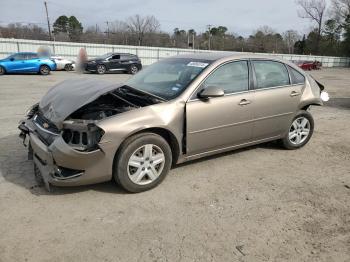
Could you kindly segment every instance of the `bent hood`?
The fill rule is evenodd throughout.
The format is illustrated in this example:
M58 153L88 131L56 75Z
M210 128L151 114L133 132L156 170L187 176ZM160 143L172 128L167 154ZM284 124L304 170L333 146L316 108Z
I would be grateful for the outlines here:
M88 79L78 79L66 80L56 85L49 90L40 101L39 106L40 110L46 118L56 125L58 128L62 128L62 122L71 114L83 106L95 100L99 97L122 86L122 84L116 84L104 81Z

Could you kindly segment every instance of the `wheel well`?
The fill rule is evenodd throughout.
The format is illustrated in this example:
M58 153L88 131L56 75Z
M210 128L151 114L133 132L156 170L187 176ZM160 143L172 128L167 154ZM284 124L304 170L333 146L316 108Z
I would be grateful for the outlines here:
M2 67L4 71L6 74L6 68L2 65L0 65L1 69Z
M163 128L147 128L149 129L144 129L131 135L124 139L123 143L129 138L132 136L144 133L154 133L164 138L168 143L171 149L172 153L172 163L175 164L176 164L179 157L180 149L178 142L174 134L168 130ZM120 146L117 151L116 154L117 156L119 152L121 147L122 146Z
M312 106L321 106L317 104L307 104L309 105L305 105L305 106L300 109L306 111Z

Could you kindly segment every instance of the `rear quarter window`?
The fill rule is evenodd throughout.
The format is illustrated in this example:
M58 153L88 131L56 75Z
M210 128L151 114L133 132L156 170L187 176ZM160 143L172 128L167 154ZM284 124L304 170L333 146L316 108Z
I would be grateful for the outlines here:
M305 82L305 76L296 70L291 67L289 67L289 69L291 76L292 84L296 85L297 84L304 84Z

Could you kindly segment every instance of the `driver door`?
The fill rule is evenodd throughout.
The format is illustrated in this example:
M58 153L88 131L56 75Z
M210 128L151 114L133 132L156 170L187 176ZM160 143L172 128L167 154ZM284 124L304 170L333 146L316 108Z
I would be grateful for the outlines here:
M8 62L7 71L10 72L15 72L24 70L26 65L25 64L25 55L23 54L17 54L12 57L13 60L11 60Z
M211 98L204 100L197 98L198 93L187 102L186 107L186 119L187 155L194 155L210 151L214 151L247 143L252 139L252 120L253 116L251 104L253 101L253 95L249 89L250 77L248 63L247 61L236 61L224 64L210 74L198 90L198 92L209 86L215 86L224 90L225 95L221 97Z
M109 58L108 67L109 65L109 70L113 71L114 70L119 70L121 67L121 61L120 57L121 58L119 54L117 55L113 55L113 56Z

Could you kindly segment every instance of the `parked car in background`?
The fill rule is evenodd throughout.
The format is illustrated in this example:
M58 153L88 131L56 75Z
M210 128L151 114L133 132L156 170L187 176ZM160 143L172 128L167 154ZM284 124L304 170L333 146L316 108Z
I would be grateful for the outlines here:
M307 61L298 61L297 64L299 67L305 71L310 71L312 70L314 66L313 62Z
M27 52L19 52L21 53L16 53L4 59L0 60L0 74L13 73L38 73L44 75L48 75L51 71L56 70L56 64L54 60L46 57L40 57L37 53Z
M137 55L125 53L108 53L106 54L91 60L89 60L83 64L83 70L91 72L95 72L99 74L103 74L107 72L120 71L127 72L131 74L135 74L142 69L142 65L140 60Z
M71 71L75 69L75 62L71 60L69 60L59 56L51 56L51 59L54 59L55 62L57 67L56 66L56 70L60 70Z
M19 126L23 140L29 135L29 157L34 160L36 176L44 181L45 185L72 186L97 183L113 179L126 190L132 192L139 192L151 189L163 181L172 165L235 149L275 140L279 140L286 149L297 149L306 145L312 136L314 128L314 120L309 110L312 105L323 105L324 86L293 64L276 58L243 54L219 53L201 54L190 54L164 59L151 65L131 78L125 84L115 84L98 80L86 79L68 80L50 89L40 102L29 109L26 118Z

